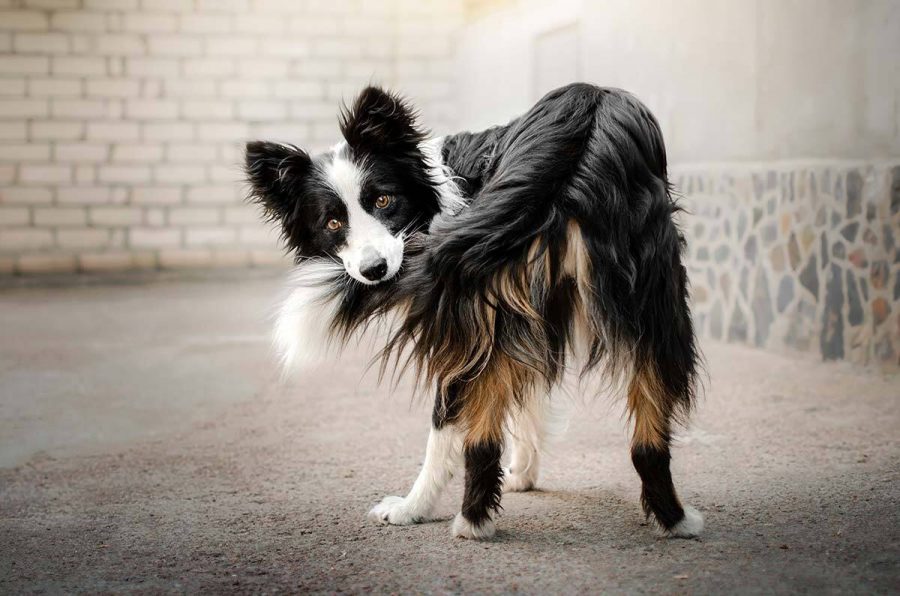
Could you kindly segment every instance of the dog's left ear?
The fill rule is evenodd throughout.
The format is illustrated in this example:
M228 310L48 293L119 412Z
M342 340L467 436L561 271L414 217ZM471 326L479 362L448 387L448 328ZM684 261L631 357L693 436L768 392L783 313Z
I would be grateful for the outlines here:
M426 139L427 132L419 129L416 122L417 114L400 96L374 86L363 89L351 108L342 110L340 125L342 134L351 148L364 153L368 152L415 151L419 143Z

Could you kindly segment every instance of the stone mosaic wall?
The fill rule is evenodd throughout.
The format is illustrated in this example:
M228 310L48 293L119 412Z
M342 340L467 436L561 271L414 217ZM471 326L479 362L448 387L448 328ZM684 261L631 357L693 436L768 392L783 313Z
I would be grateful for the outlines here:
M896 162L887 164L831 163L786 166L775 169L749 168L674 168L671 179L683 196L682 226L688 241L688 266L691 278L694 315L699 335L772 349L789 348L818 353L827 360L846 359L858 363L900 368L900 166Z

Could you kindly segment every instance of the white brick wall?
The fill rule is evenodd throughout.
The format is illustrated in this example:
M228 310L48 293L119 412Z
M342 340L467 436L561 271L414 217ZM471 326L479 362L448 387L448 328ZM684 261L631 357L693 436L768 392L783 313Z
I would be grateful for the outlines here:
M439 133L452 129L452 35L462 22L462 0L64 0L43 2L6 0L0 2L0 274L75 271L98 272L131 268L268 265L284 262L274 231L260 224L257 211L243 203L244 190L239 169L242 142L251 138L281 139L318 151L337 140L337 107L371 80L405 91L421 109L426 125Z

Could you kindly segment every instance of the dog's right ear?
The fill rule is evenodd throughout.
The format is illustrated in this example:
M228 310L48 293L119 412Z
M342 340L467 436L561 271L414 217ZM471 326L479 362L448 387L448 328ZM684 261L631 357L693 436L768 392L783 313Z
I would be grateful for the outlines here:
M251 187L251 197L261 204L269 217L284 220L294 213L301 196L303 182L312 167L310 156L304 151L294 146L262 141L253 141L246 144L245 172Z

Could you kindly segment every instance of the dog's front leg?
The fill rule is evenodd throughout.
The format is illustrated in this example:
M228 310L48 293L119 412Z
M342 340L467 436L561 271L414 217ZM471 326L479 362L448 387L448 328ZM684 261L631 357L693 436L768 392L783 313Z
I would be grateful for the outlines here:
M462 449L462 434L455 424L448 421L446 414L439 401L436 403L431 431L428 440L423 466L412 488L406 497L387 496L368 513L369 519L381 523L397 525L406 525L431 520L433 508L445 487L461 463Z

